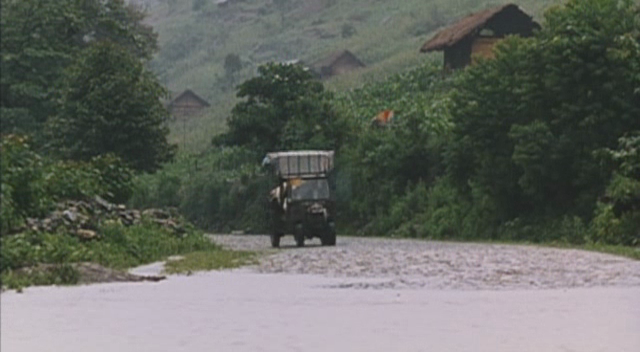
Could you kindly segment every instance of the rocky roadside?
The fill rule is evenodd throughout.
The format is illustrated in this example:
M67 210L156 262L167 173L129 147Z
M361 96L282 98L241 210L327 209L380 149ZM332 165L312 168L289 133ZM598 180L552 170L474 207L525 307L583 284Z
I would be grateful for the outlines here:
M335 287L371 289L382 288L412 288L478 290L542 289L563 288L625 286L640 286L640 261L600 253L569 249L560 249L532 246L442 242L421 240L339 237L337 247L321 247L315 239L306 248L296 248L290 235L283 238L281 250L270 249L268 236L234 235L211 235L214 241L229 249L261 251L265 254L258 265L248 268L253 271L263 273L312 274L346 279Z
M149 209L143 210L129 209L124 205L111 203L100 197L86 200L71 200L59 202L54 210L44 217L40 218L27 218L23 227L14 230L4 236L8 236L27 231L39 233L60 233L61 236L66 235L76 236L83 241L93 241L100 240L101 235L99 231L100 226L115 223L125 226L132 226L147 221L151 222L171 231L178 236L186 233L186 222L178 213L176 209L171 208L163 209ZM84 284L105 282L140 281L158 281L166 278L161 275L138 275L130 272L115 270L93 263L72 263L70 264L41 264L16 270L14 274L38 277L59 276L62 272L71 268L68 275L78 275L69 281Z
M82 201L71 200L58 203L56 209L43 218L27 218L23 227L16 229L15 233L22 232L26 230L52 233L62 229L83 239L92 239L98 237L97 229L99 224L118 223L127 226L139 224L145 218L178 234L186 233L183 222L176 209L171 208L165 209L148 209L144 210L128 209L122 204L113 204L96 195L93 199Z

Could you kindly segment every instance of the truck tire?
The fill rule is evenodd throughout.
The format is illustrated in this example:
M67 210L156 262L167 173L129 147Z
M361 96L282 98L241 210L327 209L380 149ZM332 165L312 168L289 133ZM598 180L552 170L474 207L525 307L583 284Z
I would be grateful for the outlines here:
M324 246L335 246L336 244L336 233L334 232L328 232L330 233L325 233L321 238L321 244Z
M271 242L271 246L274 248L279 248L280 244L280 240L281 236L280 234L271 234L270 237Z
M301 224L297 224L299 225L296 225L295 230L294 237L296 244L297 247L303 247L305 242L305 237L302 229L302 225Z

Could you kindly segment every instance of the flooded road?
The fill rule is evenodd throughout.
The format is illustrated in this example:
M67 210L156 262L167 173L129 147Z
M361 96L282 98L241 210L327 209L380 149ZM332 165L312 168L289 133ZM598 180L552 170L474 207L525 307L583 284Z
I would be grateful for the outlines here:
M479 351L622 351L637 352L640 348L640 288L601 288L557 290L461 291L417 289L383 289L379 290L332 288L339 280L307 275L262 274L235 271L203 273L187 277L172 277L160 283L122 283L60 288L31 288L20 294L10 292L2 294L2 351L137 351Z
M115 283L73 287L39 287L26 289L24 293L6 292L1 294L1 351L19 352L30 351L303 351L559 351L594 352L599 351L640 352L640 286L636 284L637 262L599 254L555 250L560 257L577 256L588 262L593 255L595 270L604 265L607 272L620 272L609 285L541 288L537 285L521 289L521 280L514 281L518 285L497 286L493 289L462 286L454 279L449 287L437 280L423 285L400 285L410 280L397 273L391 275L342 275L288 272L266 273L264 269L282 261L278 256L299 256L303 253L332 253L322 248L287 249L268 257L257 267L230 271L199 273L189 276L169 276L167 280L155 283ZM568 274L563 272L559 279L570 277L576 282L593 282L581 279L579 266ZM540 273L541 282L558 273L551 269L548 274ZM528 281L532 275L523 265L521 270ZM150 266L141 270L151 274L158 266ZM475 279L476 271L470 271L473 275L459 280ZM461 272L454 262L451 271ZM339 245L333 252L342 253Z

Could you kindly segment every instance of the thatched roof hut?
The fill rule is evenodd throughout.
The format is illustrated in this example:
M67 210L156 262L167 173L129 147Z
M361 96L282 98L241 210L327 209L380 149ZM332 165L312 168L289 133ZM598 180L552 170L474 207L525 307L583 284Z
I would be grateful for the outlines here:
M439 32L421 47L420 52L444 51L445 59L445 67L453 69L464 67L472 63L472 55L477 55L485 57L492 57L495 44L508 35L518 35L525 37L533 35L533 31L540 28L539 24L534 21L531 16L526 13L514 4L507 4L469 15L461 19L455 23Z
M168 103L167 107L171 113L172 116L177 117L185 117L199 113L211 105L204 99L189 89L187 89L179 94Z
M322 78L326 78L348 72L360 68L367 66L348 50L341 50L333 53L327 57L313 64L314 71Z

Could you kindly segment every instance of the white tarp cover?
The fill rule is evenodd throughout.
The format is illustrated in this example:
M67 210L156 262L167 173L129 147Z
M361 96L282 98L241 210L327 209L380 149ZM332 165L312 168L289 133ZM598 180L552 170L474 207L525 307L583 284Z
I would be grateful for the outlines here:
M268 153L264 162L273 166L277 175L284 178L294 177L323 175L333 169L334 151L290 151L288 152L280 152Z

